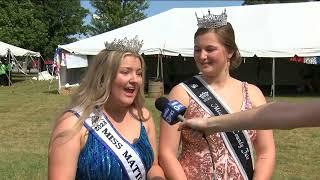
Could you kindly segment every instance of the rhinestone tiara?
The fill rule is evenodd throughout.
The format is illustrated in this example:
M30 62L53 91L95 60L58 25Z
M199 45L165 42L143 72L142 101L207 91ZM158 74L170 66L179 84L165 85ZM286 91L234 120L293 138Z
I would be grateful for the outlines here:
M197 18L198 24L197 24L199 28L218 28L222 26L227 25L227 18L226 9L224 9L224 11L220 14L222 15L215 15L210 13L210 10L208 10L208 14L207 15L203 15L203 17L198 17L196 13L195 14Z
M110 44L107 40L105 43L105 46L107 50L114 51L126 52L130 52L139 53L140 50L143 44L143 40L139 41L138 36L136 36L132 39L127 39L127 37L126 37L122 39L117 39L115 38Z

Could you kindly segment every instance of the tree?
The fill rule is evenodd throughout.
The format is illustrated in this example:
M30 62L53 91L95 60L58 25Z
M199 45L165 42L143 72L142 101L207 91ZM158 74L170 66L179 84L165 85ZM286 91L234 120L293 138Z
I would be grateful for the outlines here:
M5 42L11 44L24 48L39 52L46 58L52 58L56 47L60 44L70 43L77 39L71 35L86 33L87 28L84 24L83 19L88 13L88 11L80 6L80 0L14 0L8 1L4 0L0 0L0 39Z
M149 7L149 4L144 0L131 1L129 0L91 0L91 6L95 7L96 11L92 19L89 33L92 35L96 35L130 24L143 19L146 17L143 11Z
M53 56L54 50L59 44L64 44L73 42L77 40L73 35L80 34L85 34L87 31L87 27L83 21L84 17L90 12L80 5L80 0L33 0L34 4L36 4L38 13L36 16L43 22L46 24L47 34L46 33L48 41L45 47L44 45L43 53L47 56Z
M44 45L43 42L47 42L47 35L46 37L47 32L45 23L38 19L34 16L35 12L34 8L35 8L33 4L29 2L25 2L11 1L1 0L0 3L0 37L1 41L21 47L36 51L39 51L39 48Z
M290 3L305 2L316 1L320 1L320 0L244 0L244 1L243 5L247 5L260 4L265 4L280 3Z

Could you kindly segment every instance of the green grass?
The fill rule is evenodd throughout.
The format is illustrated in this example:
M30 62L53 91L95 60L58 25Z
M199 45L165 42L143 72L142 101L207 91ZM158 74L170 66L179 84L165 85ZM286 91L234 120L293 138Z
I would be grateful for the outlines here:
M69 96L62 96L57 94L55 81L50 84L47 80L40 82L23 79L16 83L11 87L0 87L0 115L1 119L0 128L0 179L32 180L37 179L42 180L47 179L47 146L51 130L55 119L63 109L69 100ZM305 128L286 131L275 131L275 136L277 148L277 165L275 174L273 179L320 179L319 171L320 163L320 157L319 153L320 145L320 128ZM154 99L146 98L146 104L151 112L158 128L159 122L159 113L154 106ZM319 98L317 97L277 97L275 100L287 101L292 102L304 101Z

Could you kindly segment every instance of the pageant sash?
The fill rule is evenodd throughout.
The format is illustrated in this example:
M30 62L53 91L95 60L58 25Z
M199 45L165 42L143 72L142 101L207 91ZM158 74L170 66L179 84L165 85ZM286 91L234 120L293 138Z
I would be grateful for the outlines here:
M225 144L236 163L243 177L247 180L252 180L253 176L252 148L251 143L247 131L235 131L231 132L219 132ZM225 104L223 102L210 86L199 76L194 76L192 79L188 80L181 84L188 93L205 111L211 115L217 116L230 113L230 108Z
M123 139L113 127L106 116L103 113L99 112L100 117L99 117L91 113L89 118L84 121L84 125L105 147L113 152L113 153L118 159L120 163L123 168L127 173L128 177L132 180L146 180L146 173L144 165L140 157L130 145L128 142ZM101 118L98 122L96 118Z

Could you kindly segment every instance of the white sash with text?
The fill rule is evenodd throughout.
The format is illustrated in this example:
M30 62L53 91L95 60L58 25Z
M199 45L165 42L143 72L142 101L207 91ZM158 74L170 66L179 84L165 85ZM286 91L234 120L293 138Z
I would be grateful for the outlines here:
M106 119L107 118L103 115L99 115L101 116L101 120L96 124L98 125L93 126L92 123L91 116L94 114L91 114L89 118L86 119L84 123L87 128L102 140L103 145L111 149L121 162L128 175L131 180L142 180L146 179L146 175L145 168L140 157L139 156L132 148L128 143L123 140L110 124Z

